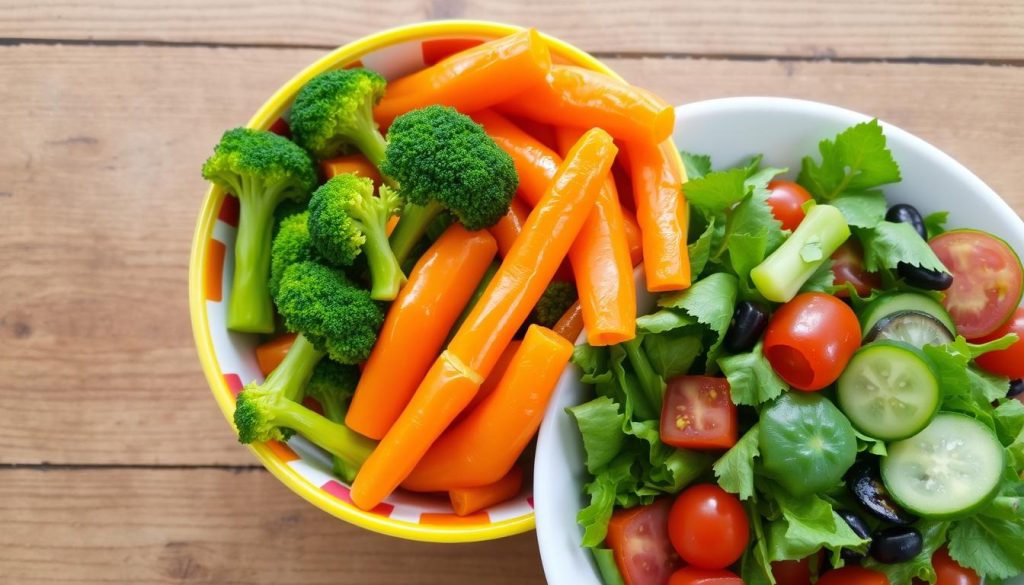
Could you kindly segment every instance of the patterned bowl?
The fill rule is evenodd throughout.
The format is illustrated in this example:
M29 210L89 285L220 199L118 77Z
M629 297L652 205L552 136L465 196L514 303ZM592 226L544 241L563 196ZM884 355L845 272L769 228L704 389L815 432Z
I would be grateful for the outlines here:
M462 542L495 539L534 529L532 488L528 484L516 498L465 518L455 515L447 498L398 491L372 511L364 511L351 504L348 485L332 475L329 456L297 435L286 443L272 442L249 445L252 451L279 480L318 508L353 524L395 537L436 542ZM254 353L260 336L227 331L225 299L231 294L233 251L238 215L238 200L216 187L209 188L194 232L189 275L190 314L199 357L216 401L230 424L236 396L245 382L262 379ZM287 113L293 98L301 86L315 75L327 70L356 66L371 68L391 79L413 72L467 47L517 31L518 27L493 23L466 21L448 21L417 24L377 33L344 46L316 61L280 88L250 119L249 128L269 129ZM556 62L569 63L616 75L596 59L565 42L545 36Z

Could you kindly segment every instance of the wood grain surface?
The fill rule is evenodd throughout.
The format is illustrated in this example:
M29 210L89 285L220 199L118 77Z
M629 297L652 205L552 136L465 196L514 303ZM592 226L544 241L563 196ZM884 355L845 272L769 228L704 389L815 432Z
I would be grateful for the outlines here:
M1024 209L1024 112L1024 5L1013 0L960 1L764 2L752 0L713 2L500 2L493 0L310 2L287 0L273 4L180 0L156 4L125 0L67 3L7 1L0 8L0 102L6 106L0 142L0 413L0 583L542 583L533 535L480 545L446 546L399 542L348 526L300 500L260 468L234 437L208 392L192 343L186 298L188 252L204 186L198 170L224 128L242 124L278 86L329 48L381 28L429 17L476 17L534 25L598 53L622 75L676 103L733 95L782 95L827 101L878 116L923 137L962 162L1004 196L1018 212Z

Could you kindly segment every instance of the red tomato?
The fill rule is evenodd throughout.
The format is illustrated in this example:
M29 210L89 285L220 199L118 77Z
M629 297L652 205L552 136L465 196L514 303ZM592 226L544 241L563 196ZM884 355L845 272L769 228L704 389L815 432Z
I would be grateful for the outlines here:
M641 506L615 512L610 522L606 540L607 544L614 552L616 563L627 585L663 585L674 571L681 563L670 542L668 533L669 513L672 503L671 498L664 498L646 506Z
M813 292L798 295L775 312L766 329L763 350L765 356L779 376L790 385L800 390L811 391L819 390L836 381L860 344L861 332L858 320L852 309L838 298L822 293Z
M810 566L811 556L800 560L776 561L771 563L771 567L772 573L778 585L811 585L811 568Z
M852 285L860 297L867 297L873 289L881 288L882 284L880 276L876 273L867 271L864 266L863 251L861 243L855 238L849 238L832 256L832 268L834 275L834 285L838 287L847 284ZM841 289L836 296L848 296L846 289Z
M769 194L767 201L775 218L782 223L782 228L786 230L795 230L805 216L803 205L811 199L811 195L801 186L795 182L783 180L776 180L768 183Z
M685 567L675 572L669 580L668 585L744 585L742 579L733 573L727 570L714 570L700 569L693 567Z
M987 233L970 230L955 230L937 236L928 243L953 276L953 283L945 293L943 304L953 319L958 333L970 339L989 335L1007 320L1020 303L1024 282L1020 261L1014 252L1005 242Z
M932 559L932 564L937 576L937 580L935 585L980 585L981 579L977 573L972 569L963 567L951 558L945 546L934 553Z
M857 566L847 566L840 569L832 570L827 572L817 581L817 585L890 585L890 582L884 573L867 569Z
M1003 350L989 352L978 357L975 362L987 371L1014 379L1024 378L1024 308L1017 308L1009 320L990 334L971 340L976 343L982 343L1000 338L1010 333L1017 334L1020 339L1008 348Z
M703 376L679 376L668 381L663 404L660 428L661 441L674 447L697 449L727 449L737 442L737 412L731 398L730 387L726 379Z
M678 496L670 511L668 531L672 544L684 561L696 567L706 569L724 569L738 560L746 548L749 537L749 521L743 506L735 496L712 484L698 484L687 489Z

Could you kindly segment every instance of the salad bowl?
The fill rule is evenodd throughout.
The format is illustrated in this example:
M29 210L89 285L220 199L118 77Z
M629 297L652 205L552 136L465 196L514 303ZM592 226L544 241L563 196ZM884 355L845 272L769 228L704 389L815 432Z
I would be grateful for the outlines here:
M817 153L819 142L849 127L870 120L869 116L837 107L806 101L765 97L715 99L678 107L674 140L681 150L709 155L717 168L739 166L756 154L764 154L764 165L791 169L784 178L795 179L804 155ZM601 585L601 575L590 551L580 545L584 533L576 523L577 512L589 503L582 487L589 480L579 428L565 409L592 399L592 388L580 382L581 371L572 365L564 372L539 433L535 463L535 497L538 541L547 581L553 585ZM911 204L924 214L949 211L949 228L972 228L986 231L1002 239L1015 250L1024 250L1024 223L996 193L962 165L927 142L882 121L887 143L901 169L902 181L885 188L889 202ZM655 310L655 298L643 293L642 279L638 272L638 314L643 315ZM1024 575L1005 582L1015 585L1024 585Z

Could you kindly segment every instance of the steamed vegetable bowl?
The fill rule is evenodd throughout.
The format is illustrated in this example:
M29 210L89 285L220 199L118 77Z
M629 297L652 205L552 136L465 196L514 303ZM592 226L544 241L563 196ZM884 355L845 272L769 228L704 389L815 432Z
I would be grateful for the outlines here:
M561 269L558 284L526 283L540 299L497 298L484 288L511 276L500 268L531 209L545 207L530 245L518 253L528 263L541 259L554 271L560 263L547 236L565 227L559 217L570 202L562 193L597 193L616 150L606 132L563 131L549 143L567 157L564 187L543 199L550 166L520 177L504 148L527 135L502 114L476 111L472 120L429 92L463 65L444 61L475 59L477 71L507 60L544 82L529 70L531 62L554 63L574 79L594 72L633 92L599 61L562 41L516 27L482 22L454 21L417 24L375 34L335 50L291 79L257 111L245 128L227 130L202 170L211 183L195 230L190 267L190 312L201 362L215 399L240 438L279 480L315 506L358 526L401 538L442 542L487 540L534 528L530 442L573 345L553 330L578 294ZM501 87L462 87L461 100L524 87L531 79L508 78ZM683 169L673 146L652 153L677 185ZM649 120L668 139L672 108L636 89L663 117ZM478 392L462 417L454 419L452 392L465 399ZM397 88L387 85L423 69L429 79ZM481 345L475 330L518 338ZM632 272L633 258L620 246L617 260ZM564 325L578 333L581 316L578 309ZM475 305L490 303L508 310L469 312ZM502 39L500 46L480 56L481 43ZM377 113L379 131L369 110L384 95ZM571 228L579 230L584 215L578 212ZM623 321L632 328L632 302ZM522 393L538 383L548 391ZM635 124L621 121L616 135ZM439 348L449 347L431 368ZM455 85L472 78L461 72Z

